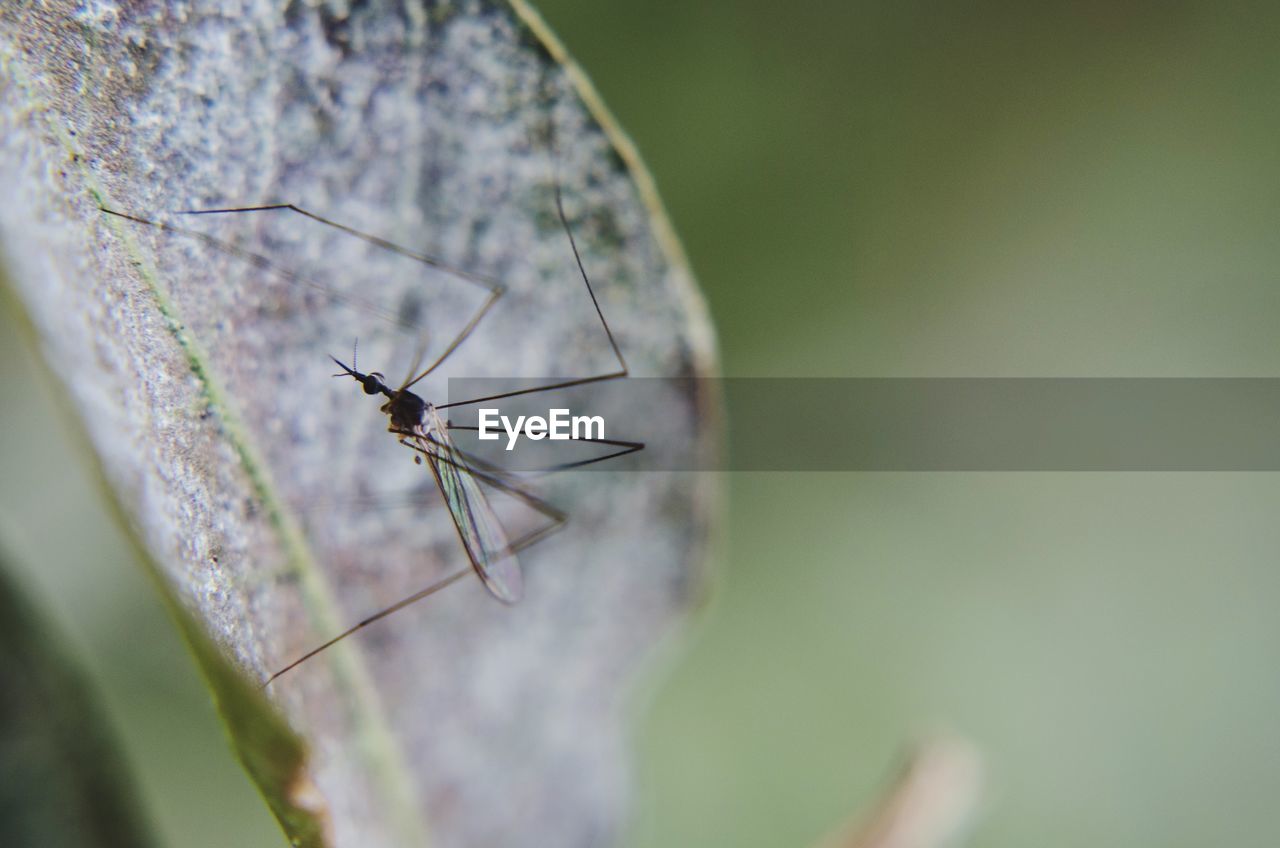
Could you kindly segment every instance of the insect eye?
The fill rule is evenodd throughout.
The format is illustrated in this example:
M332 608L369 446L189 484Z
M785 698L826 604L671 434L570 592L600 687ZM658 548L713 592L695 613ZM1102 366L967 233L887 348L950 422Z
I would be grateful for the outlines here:
M364 376L362 381L363 387L366 394L372 395L380 393L383 389L383 378L381 374L374 372Z

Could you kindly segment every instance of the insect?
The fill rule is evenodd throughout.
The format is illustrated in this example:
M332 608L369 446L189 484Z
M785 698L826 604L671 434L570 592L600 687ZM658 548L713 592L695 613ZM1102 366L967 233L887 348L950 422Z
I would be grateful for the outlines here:
M352 634L456 582L474 571L490 594L503 603L514 604L523 596L523 578L517 554L562 528L568 520L567 514L517 483L512 475L457 446L449 431L478 428L452 424L441 410L626 378L630 372L621 349L601 309L564 210L559 183L555 184L555 208L574 255L577 270L619 367L605 373L442 404L432 404L411 389L442 366L469 338L507 289L500 284L291 204L276 204L182 211L183 216L287 213L296 214L488 289L488 296L435 360L418 372L418 362L398 388L392 389L381 372L360 372L354 347L350 366L331 356L341 370L332 376L353 378L367 395L385 398L379 410L388 416L388 430L412 451L415 463L429 467L469 561L469 565L376 612L279 669L263 683L263 687ZM191 237L238 256L296 283L318 288L316 284L243 248L204 233L102 207L103 212L136 223ZM546 518L546 524L510 541L481 484L514 496ZM603 455L538 469L542 473L566 470L620 457L643 449L644 443L611 439L577 437L572 440L613 448Z

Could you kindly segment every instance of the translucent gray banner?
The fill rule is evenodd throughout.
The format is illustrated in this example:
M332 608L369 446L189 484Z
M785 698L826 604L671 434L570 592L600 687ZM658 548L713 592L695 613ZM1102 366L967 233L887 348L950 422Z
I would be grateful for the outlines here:
M573 463L621 450L608 442L642 442L644 450L580 467L591 469L793 471L1280 471L1280 378L1117 378L726 379L710 381L633 378L468 403L560 381L450 380L448 414L457 446L499 467L519 471ZM551 409L568 410L560 415L603 419L603 442L517 438L513 444L505 429L497 439L477 439L478 411L486 408L489 423L504 414L513 426L520 416L548 417ZM708 450L693 440L691 423L715 407L689 400L723 397L728 435L727 451Z

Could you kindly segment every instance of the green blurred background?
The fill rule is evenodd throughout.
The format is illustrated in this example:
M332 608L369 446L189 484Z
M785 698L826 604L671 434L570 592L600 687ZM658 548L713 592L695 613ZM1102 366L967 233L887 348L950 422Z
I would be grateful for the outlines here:
M713 310L730 376L1280 376L1280 237L1280 14L1270 4L1056 3L576 2L544 0L539 7L592 77L651 167ZM1272 474L951 474L738 474L728 477L731 507L720 592L638 727L641 791L632 841L635 846L806 846L876 795L906 741L939 726L967 735L984 751L991 788L972 843L991 847L1280 845L1280 618L1272 612L1280 585L1280 478ZM10 327L0 333L2 512L38 592L73 636L108 699L163 836L182 846L273 845L282 841L224 744L206 697L151 589L101 510Z

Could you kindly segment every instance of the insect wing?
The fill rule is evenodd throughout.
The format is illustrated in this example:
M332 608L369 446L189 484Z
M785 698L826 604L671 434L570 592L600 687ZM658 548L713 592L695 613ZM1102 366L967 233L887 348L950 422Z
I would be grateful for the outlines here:
M476 572L490 593L504 603L516 603L523 595L523 581L518 559L511 551L507 536L480 485L450 441L446 430L442 428L429 439L419 438L419 443L428 460L460 537Z

